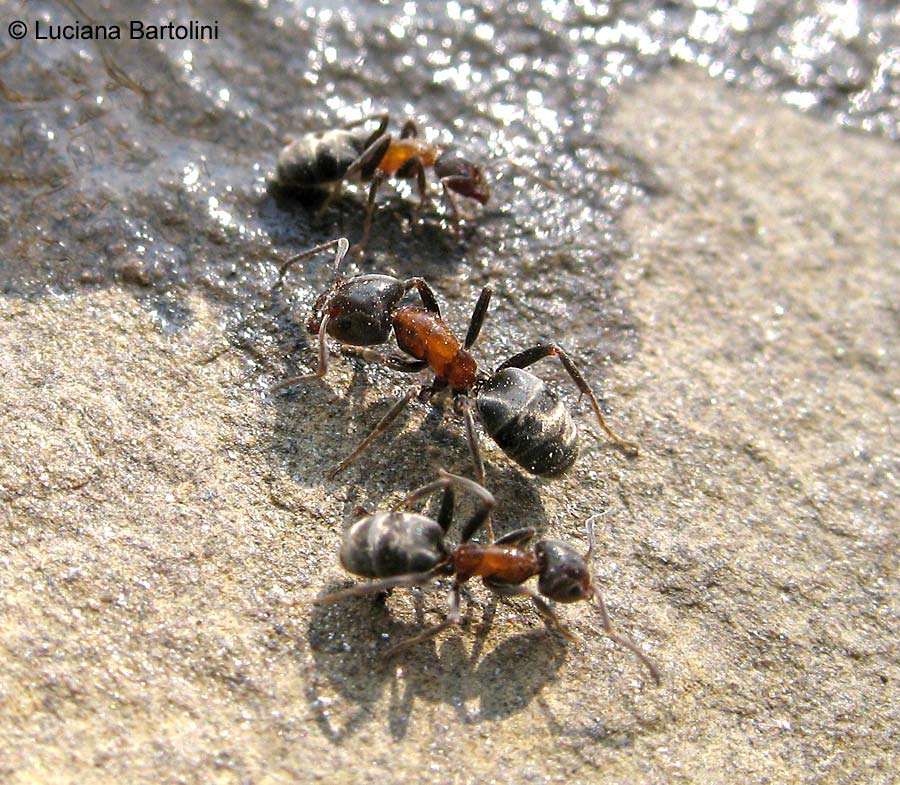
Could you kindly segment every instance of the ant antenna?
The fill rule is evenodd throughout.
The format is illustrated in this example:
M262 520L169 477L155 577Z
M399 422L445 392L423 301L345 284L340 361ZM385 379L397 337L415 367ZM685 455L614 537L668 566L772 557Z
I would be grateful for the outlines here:
M283 286L284 278L289 269L297 262L307 259L323 251L336 247L334 266L335 285L340 281L340 266L349 249L349 241L343 237L316 246L306 251L291 257L286 260L279 269L277 282L271 289L275 291Z
M649 657L642 652L637 645L628 639L619 635L611 623L603 597L595 588L593 592L594 605L599 609L604 630L607 636L614 642L621 646L630 650L648 669L654 681L657 685L661 683L661 676L659 670Z
M556 183L535 173L533 167L519 161L509 156L503 156L492 160L482 166L483 171L489 171L502 164L505 164L519 173L528 177L544 188L553 192L558 193L560 189Z
M661 680L660 672L655 664L639 649L637 645L628 639L619 635L611 623L604 599L596 587L592 587L593 602L600 612L602 625L606 634L613 642L630 650L648 669L655 683L659 684ZM607 515L609 510L592 515L586 522L586 529L589 546L584 558L587 563L590 559L595 545L594 521Z
M584 556L586 562L590 561L594 548L596 540L594 526L594 522L598 519L605 517L611 510L607 509L601 512L596 513L587 519L586 524L586 532L589 546Z

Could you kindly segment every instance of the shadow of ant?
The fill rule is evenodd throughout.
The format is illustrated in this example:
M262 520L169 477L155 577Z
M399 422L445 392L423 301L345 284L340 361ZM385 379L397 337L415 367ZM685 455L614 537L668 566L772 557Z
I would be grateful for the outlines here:
M496 614L497 597L484 607L481 620L476 626L474 644L468 655L463 640L471 634L473 608L483 607L469 596L462 630L418 645L394 659L383 657L384 641L409 637L422 629L433 593L411 592L416 620L412 624L395 620L384 598L355 598L330 606L314 606L306 633L316 666L306 697L315 720L324 736L339 746L375 718L375 706L389 689L389 706L386 715L389 731L396 740L406 736L417 700L453 706L460 721L468 725L505 718L524 710L546 685L553 681L566 658L566 644L552 629L533 630L506 638L483 657L484 646ZM340 718L336 700L325 695L331 690L353 708ZM328 681L327 689L317 678L321 673ZM466 705L477 699L478 707L472 710ZM332 584L330 590L347 584Z
M382 261L389 258L392 272L400 277L440 275L455 271L464 262L468 248L478 248L478 224L466 222L458 235L450 226L445 216L432 210L417 212L413 203L398 194L380 206L376 213L366 257L379 256L379 272L386 272ZM269 184L266 200L276 208L282 220L294 222L308 240L308 248L342 236L357 239L364 222L365 206L352 193L342 193L331 202L322 192L289 189ZM309 266L308 271L317 271L323 263L317 262ZM286 249L290 256L304 248ZM262 205L260 214L267 214L267 205ZM313 283L314 278L304 276L305 283ZM361 267L369 267L368 262L358 260Z
M437 466L466 475L471 474L472 460L463 422L450 407L439 402L413 402L401 421L380 437L363 458L333 478L326 477L327 472L346 456L348 445L365 435L398 398L390 395L375 401L366 401L366 391L372 387L375 378L391 371L353 359L353 374L349 382L340 382L339 389L329 380L301 384L271 398L277 413L277 421L270 444L271 462L280 469L289 471L292 481L311 486L329 482L346 487L363 499L367 497L380 504L388 478L402 478L401 490L408 490L432 480ZM538 485L520 468L502 457L485 462L486 485L498 494L504 517L543 530L547 523ZM315 462L309 461L311 444L315 445ZM349 422L354 422L355 431L349 431ZM388 487L397 487L397 481L391 480ZM330 432L336 438L322 438ZM302 414L314 410L315 416Z

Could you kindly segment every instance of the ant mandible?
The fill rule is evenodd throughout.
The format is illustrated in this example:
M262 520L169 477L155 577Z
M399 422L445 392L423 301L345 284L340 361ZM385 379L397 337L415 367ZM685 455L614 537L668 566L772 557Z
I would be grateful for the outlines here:
M588 564L594 548L594 535L591 520L587 527L589 547L583 556L569 544L556 540L540 540L530 545L536 533L533 528L518 529L485 546L469 541L487 519L495 503L494 496L481 485L463 477L440 471L438 479L412 492L390 511L367 515L354 523L347 533L340 552L340 564L351 574L378 580L317 597L313 602L319 604L330 603L350 597L384 592L400 587L424 585L439 577L452 577L448 616L443 622L391 647L386 654L390 656L408 647L430 639L449 627L460 624L461 585L473 577L481 577L485 586L503 597L524 596L530 598L539 614L567 639L577 640L543 598L565 603L592 599L600 613L605 634L614 642L630 650L648 669L655 682L660 683L660 674L656 666L633 642L618 634L612 625L602 596L593 583ZM454 485L467 490L480 500L476 510L462 528L461 544L451 549L444 539L454 516ZM402 509L438 490L444 490L437 520ZM537 592L523 584L536 575L538 579Z
M478 483L485 483L484 467L469 401L473 401L486 431L508 456L535 475L552 476L565 472L574 463L578 452L578 434L573 418L556 395L543 381L524 369L546 357L557 356L582 395L588 398L599 424L610 439L631 454L638 454L638 446L617 436L606 424L593 391L567 353L555 344L539 344L512 356L490 374L480 371L469 350L480 333L492 293L490 286L481 291L462 346L442 318L433 292L424 280L415 278L405 281L382 275L341 276L340 267L350 245L345 237L315 247L288 260L281 268L276 289L293 263L335 247L335 281L317 300L307 324L308 331L318 337L318 367L315 373L286 379L271 389L275 390L323 376L327 371L327 335L348 347L367 347L389 342L392 333L403 354L383 354L364 348L352 350L360 357L405 372L419 372L429 367L434 374L431 384L413 387L383 416L371 433L345 458L328 472L331 477L347 468L385 430L415 396L429 400L442 391L450 390L456 410L462 413ZM401 303L402 297L416 287L425 307Z
M490 199L490 190L480 167L466 159L456 148L430 143L418 137L418 129L414 121L408 120L403 126L398 140L387 132L389 114L385 112L371 115L334 129L305 134L284 147L277 158L274 186L301 191L325 192L327 196L321 210L330 202L344 181L356 179L370 183L362 236L355 248L360 254L367 245L371 227L377 191L386 178L393 177L416 180L420 210L427 200L426 169L432 169L440 183L445 197L450 206L457 232L459 228L459 211L454 194L470 198L484 205ZM378 120L378 127L372 132L366 131L365 124Z

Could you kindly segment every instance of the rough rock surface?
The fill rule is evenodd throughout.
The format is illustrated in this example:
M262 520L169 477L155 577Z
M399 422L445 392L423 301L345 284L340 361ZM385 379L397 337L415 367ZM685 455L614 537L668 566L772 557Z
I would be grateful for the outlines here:
M620 95L609 134L655 173L661 192L627 211L625 227L636 252L623 268L619 292L634 316L641 345L630 363L614 366L603 383L612 426L642 444L643 456L632 461L601 440L590 441L576 470L562 481L535 482L489 451L498 529L531 524L554 536L579 541L588 514L603 511L595 570L616 622L660 664L665 681L655 688L631 656L609 644L587 605L561 609L582 642L566 646L522 603L496 604L476 585L464 627L389 663L380 656L389 641L440 617L442 593L398 592L384 604L364 599L316 609L304 602L345 580L333 556L356 505L374 507L429 479L437 465L468 471L464 444L452 416L440 423L422 407L366 468L327 482L319 470L346 452L345 431L362 432L387 402L348 361L337 359L328 383L273 400L252 361L226 346L219 314L197 294L190 299L191 325L173 338L125 291L114 288L59 298L0 301L0 586L0 779L11 782L427 782L436 783L890 782L895 777L898 715L898 475L900 170L895 148L878 139L853 136L685 69Z

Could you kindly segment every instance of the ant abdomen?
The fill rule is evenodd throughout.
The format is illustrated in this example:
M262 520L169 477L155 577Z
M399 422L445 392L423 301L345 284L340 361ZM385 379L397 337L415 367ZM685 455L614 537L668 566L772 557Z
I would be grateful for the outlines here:
M279 154L276 165L276 184L284 188L308 189L326 187L340 180L365 148L366 136L358 132L355 134L342 128L328 131L305 134L284 148Z
M480 384L476 401L477 409L486 430L507 455L533 474L547 476L561 474L571 467L578 455L578 443L577 428L568 411L558 397L541 379L520 368L510 367L500 371Z
M359 520L352 526L345 539L340 554L340 562L350 573L369 578L383 578L429 571L448 559L448 551L444 541L444 533L438 523L426 517L414 513L390 512L370 515Z

